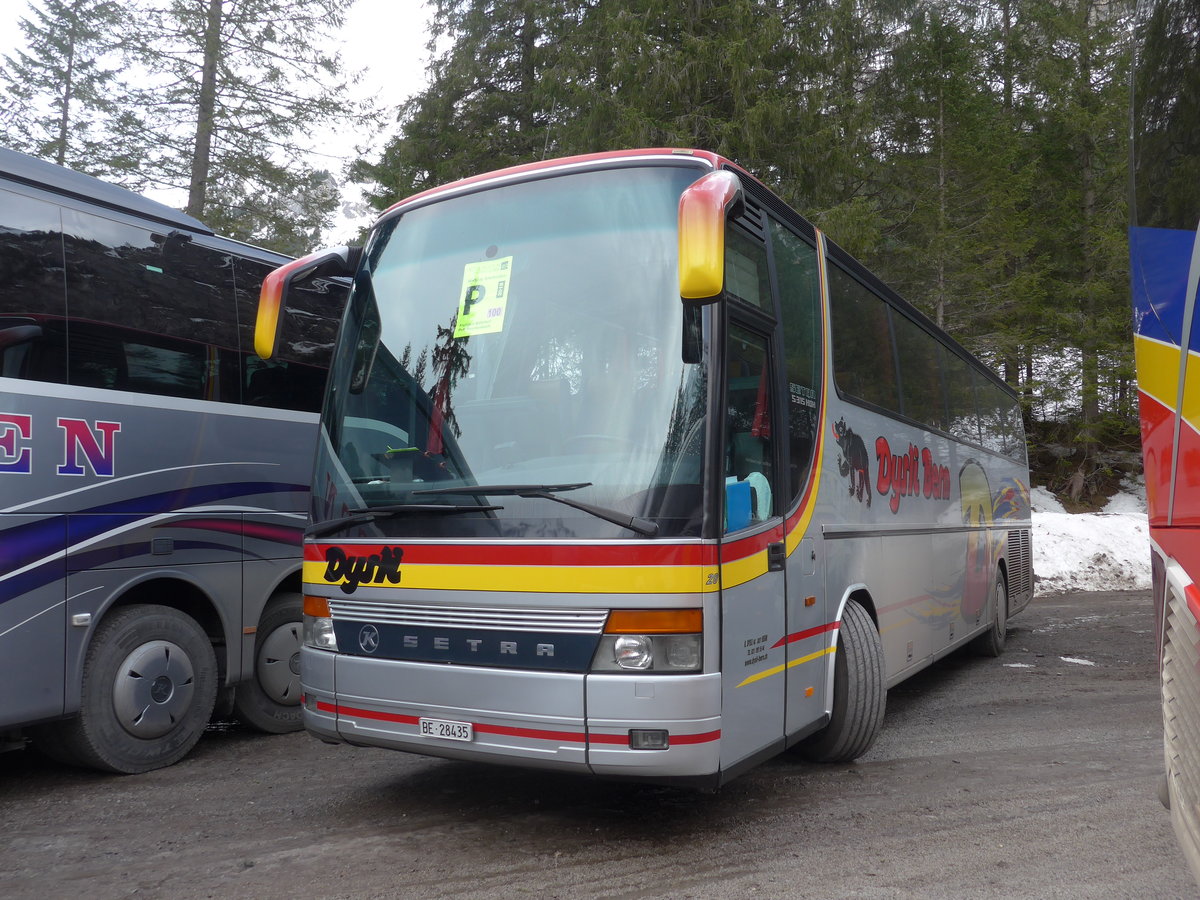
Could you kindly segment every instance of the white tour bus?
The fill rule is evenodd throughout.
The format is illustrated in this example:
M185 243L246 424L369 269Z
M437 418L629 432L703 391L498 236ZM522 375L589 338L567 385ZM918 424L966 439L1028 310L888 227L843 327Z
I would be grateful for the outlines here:
M379 219L363 248L343 248L290 263L265 281L256 337L259 354L272 356L277 315L299 277L354 275L323 410L305 548L302 683L305 727L319 738L439 756L712 787L789 746L816 760L850 760L866 752L881 725L887 688L964 645L1001 653L1008 621L1032 596L1028 471L1018 398L1003 382L742 169L713 154L689 149L612 152L521 166L447 185L397 203Z

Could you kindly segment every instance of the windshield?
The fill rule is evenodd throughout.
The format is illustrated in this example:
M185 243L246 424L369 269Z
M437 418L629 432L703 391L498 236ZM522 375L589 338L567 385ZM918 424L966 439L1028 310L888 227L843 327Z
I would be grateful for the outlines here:
M684 312L677 281L677 213L680 193L701 174L694 167L650 166L576 172L459 195L419 207L383 224L371 241L348 307L331 378L313 499L315 523L382 506L443 504L481 509L372 516L363 531L391 536L441 536L629 538L699 535L703 505L701 478L707 384L701 342L706 339L698 312Z

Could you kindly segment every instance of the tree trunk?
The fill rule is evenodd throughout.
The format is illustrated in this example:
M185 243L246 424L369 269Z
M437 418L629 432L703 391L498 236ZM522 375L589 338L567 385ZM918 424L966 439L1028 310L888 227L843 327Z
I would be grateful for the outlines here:
M1082 410L1085 429L1086 450L1090 454L1097 439L1093 427L1099 418L1099 365L1097 333L1095 288L1096 276L1095 253L1092 236L1096 229L1096 206L1095 171L1096 163L1095 138L1084 130L1079 136L1080 146L1079 158L1081 181L1081 212L1083 245L1080 249L1083 258L1082 281L1084 295L1082 299L1082 317L1083 331L1080 347L1082 362ZM1080 44L1079 92L1078 101L1082 110L1089 111L1094 107L1092 88L1092 62L1090 52L1091 0L1080 0L1082 37Z
M73 97L76 40L78 36L80 2L76 2L71 9L71 16L64 82L62 86L62 104L54 162L61 166L66 166L66 153L70 122L70 108Z
M204 52L197 109L197 124L193 152L189 196L186 212L200 219L204 213L211 160L211 151L215 128L216 86L217 65L221 49L222 0L209 0L204 38Z

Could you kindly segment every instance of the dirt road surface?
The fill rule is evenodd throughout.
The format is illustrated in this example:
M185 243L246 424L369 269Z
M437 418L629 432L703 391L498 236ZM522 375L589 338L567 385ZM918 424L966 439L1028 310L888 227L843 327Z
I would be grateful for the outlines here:
M1152 612L1147 595L1089 593L1038 600L1012 623L1007 653L997 661L956 655L889 693L885 732L867 757L854 765L816 766L785 754L710 795L442 761L379 750L324 745L302 734L261 738L236 725L213 727L190 757L174 767L135 777L105 776L58 766L28 750L0 755L0 898L474 898L800 898L1198 898L1154 787L1162 767Z

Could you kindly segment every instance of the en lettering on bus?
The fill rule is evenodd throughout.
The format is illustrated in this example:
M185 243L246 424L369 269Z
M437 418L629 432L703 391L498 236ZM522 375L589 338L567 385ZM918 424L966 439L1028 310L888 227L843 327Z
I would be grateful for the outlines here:
M115 437L122 427L119 422L97 420L93 422L65 417L56 420L63 434L63 448L62 463L56 468L59 475L86 475L89 471L97 477L112 477L115 471ZM0 473L28 474L32 472L32 448L28 445L33 439L32 416L0 413Z
M24 443L32 438L32 417L27 415L7 414L0 414L0 472L28 474L32 471L32 452L30 446L18 446L18 440Z

